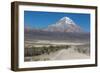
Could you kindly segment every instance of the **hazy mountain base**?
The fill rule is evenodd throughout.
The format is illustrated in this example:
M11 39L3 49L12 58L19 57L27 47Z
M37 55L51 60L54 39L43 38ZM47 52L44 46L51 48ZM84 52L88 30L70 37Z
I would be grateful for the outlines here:
M36 39L36 41L38 40L42 40L46 41L44 40L51 41L62 41L65 42L63 41L68 42L81 43L85 43L83 42L89 43L90 41L90 33L81 33L67 32L68 33L64 32L53 32L45 31L41 31L35 30L37 31L33 31L25 32L25 36L24 34L25 38L25 41L34 41L34 43Z
M38 61L53 60L61 60L76 59L86 59L90 57L90 51L89 36L90 38L89 33L65 33L49 32L50 33L46 32L39 32L35 31L37 32L30 32L25 34L25 54L24 52L25 57L24 60L27 61Z

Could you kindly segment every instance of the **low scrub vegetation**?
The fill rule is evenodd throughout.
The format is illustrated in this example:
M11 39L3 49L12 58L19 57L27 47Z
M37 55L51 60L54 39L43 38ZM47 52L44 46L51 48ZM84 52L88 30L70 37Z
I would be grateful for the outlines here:
M63 45L55 46L49 45L51 46L45 47L46 46L40 47L35 47L33 46L29 48L25 48L25 52L24 56L35 56L45 54L51 54L49 53L54 52L64 48L65 49L67 49L71 46L67 45Z

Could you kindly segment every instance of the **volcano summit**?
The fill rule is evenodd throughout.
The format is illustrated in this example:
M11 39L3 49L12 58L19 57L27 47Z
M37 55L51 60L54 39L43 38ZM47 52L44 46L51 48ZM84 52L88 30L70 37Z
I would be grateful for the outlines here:
M71 18L67 17L64 17L62 18L54 24L49 25L45 30L47 31L56 32L82 32L83 31L80 26L77 25Z

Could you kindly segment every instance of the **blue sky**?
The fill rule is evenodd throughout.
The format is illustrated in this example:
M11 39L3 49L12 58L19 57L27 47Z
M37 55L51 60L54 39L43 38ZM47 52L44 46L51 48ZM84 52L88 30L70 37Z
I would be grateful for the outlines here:
M37 29L43 29L47 27L49 25L54 24L63 17L67 17L66 16L70 18L79 26L85 31L88 32L90 32L90 14L86 14L76 13L64 13L58 12L60 13L56 12L47 12L33 11L24 11L24 23L25 27L29 27Z

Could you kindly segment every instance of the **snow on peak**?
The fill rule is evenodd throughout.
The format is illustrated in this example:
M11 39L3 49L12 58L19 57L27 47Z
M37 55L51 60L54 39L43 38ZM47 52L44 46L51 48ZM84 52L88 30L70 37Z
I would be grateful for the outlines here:
M59 22L65 22L67 24L73 24L74 25L75 24L73 20L71 18L67 17L62 17L64 18L61 18Z
M72 20L68 17L64 17L60 19L63 20L67 20L71 21Z

